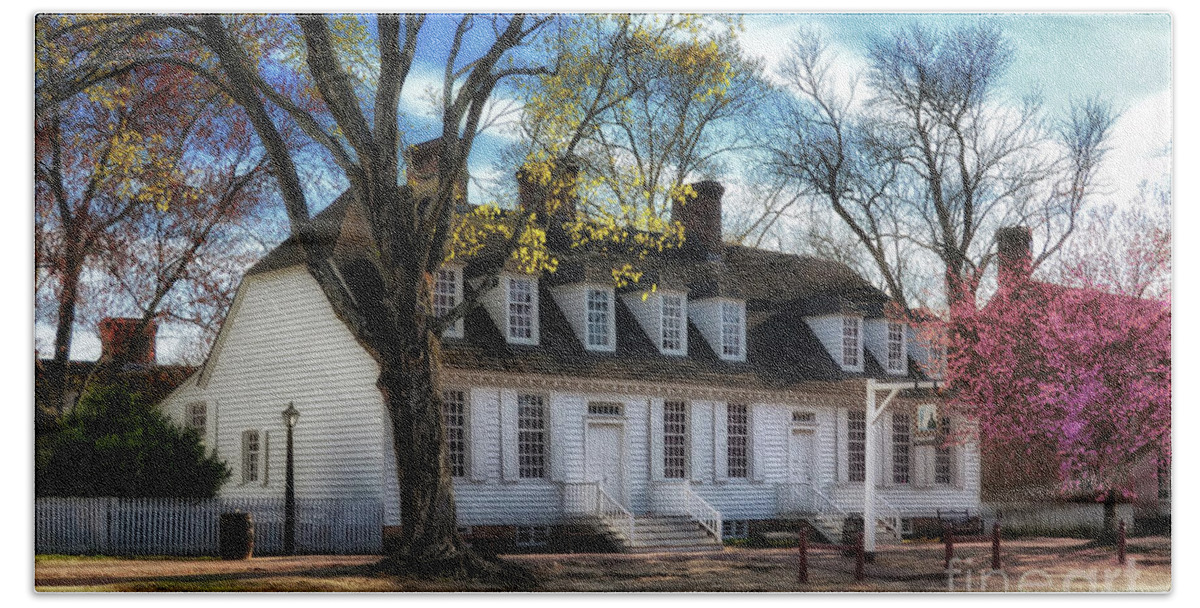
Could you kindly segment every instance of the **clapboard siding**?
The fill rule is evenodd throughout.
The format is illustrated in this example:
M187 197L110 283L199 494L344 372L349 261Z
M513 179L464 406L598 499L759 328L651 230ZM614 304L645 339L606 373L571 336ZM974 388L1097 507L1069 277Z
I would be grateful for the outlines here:
M878 424L879 458L875 464L877 472L877 494L906 516L932 516L939 509L967 509L974 512L980 508L980 458L974 443L954 446L954 459L953 484L917 483L916 467L921 466L921 458L929 460L926 465L932 467L932 446L913 449L913 483L897 484L893 483L891 464L892 436L892 410L881 415ZM833 487L830 497L844 509L856 512L862 508L862 484L845 481L844 468L846 460L846 409L840 409L837 414L839 463L842 467L841 481ZM892 407L911 407L912 403L898 403Z
M898 510L905 517L915 517L934 516L938 509L968 510L974 513L978 511L981 505L977 493L955 486L934 486L925 488L915 488L877 487L877 494ZM837 486L830 496L844 510L858 512L862 510L862 483Z
M191 421L191 405L198 402L206 404L206 423L204 435L200 438L204 445L211 451L218 447L215 441L218 417L216 411L217 405L214 400L206 398L196 386L198 374L194 374L172 392L160 405L165 415L178 424L185 427L190 427Z
M547 480L526 480L480 484L455 483L455 492L459 525L499 525L503 524L536 525L555 523L561 519L561 493L558 484Z
M209 442L235 473L220 494L230 498L279 497L283 493L285 430L280 412L292 401L301 414L295 437L297 496L309 498L372 498L382 500L384 525L397 525L400 517L390 422L375 384L378 367L335 316L315 281L300 267L247 277L205 370L175 391L163 405L173 418L184 422L190 402L204 401L209 407ZM650 512L662 472L662 395L555 390L536 391L545 398L548 434L546 479L519 479L516 464L516 400L529 389L469 382L469 373L448 369L443 377L447 387L464 390L467 395L468 474L453 481L461 525L546 524L562 520L561 483L585 483L588 403L621 402L628 506L635 514ZM689 485L730 519L762 519L776 516L777 485L791 482L789 445L795 409L815 413L815 422L802 427L815 435L813 482L847 510L861 510L861 485L845 481L845 397L805 397L803 404L777 400L750 403L750 471L747 479L727 479L726 402L700 398L688 400L685 388L675 387L673 394L689 403ZM931 513L940 508L979 508L979 459L974 447L958 447L956 486L882 487L879 494L908 515ZM262 431L267 467L266 480L244 485L241 479L241 436L247 428ZM840 348L840 315L808 320L818 334ZM890 446L890 419L887 415L881 425L881 473L885 473ZM713 323L712 311L696 305L689 313L693 323Z
M776 490L772 484L750 482L743 480L739 480L709 485L693 487L693 491L719 511L725 520L759 519L770 519L776 515Z
M587 403L590 399L581 394L550 393L548 402L551 428L550 441L550 459L549 466L553 481L570 482L584 482L585 455L583 448L585 441L584 436L586 429L582 422L587 412Z
M214 446L234 473L220 492L225 497L269 497L283 494L286 429L281 414L290 401L302 413L294 432L296 495L311 498L381 498L384 451L384 407L374 383L379 368L335 315L314 279L300 267L247 277L239 291L239 304L226 322L203 376L191 381L169 397L168 410L182 422L187 404L201 399L210 405L209 426L214 428ZM242 432L251 429L261 432L266 473L255 483L242 483Z
M751 473L754 478L772 484L788 481L787 437L788 424L783 415L784 409L776 404L756 404L752 406L751 425L753 434L752 449L760 454L756 459L758 466Z

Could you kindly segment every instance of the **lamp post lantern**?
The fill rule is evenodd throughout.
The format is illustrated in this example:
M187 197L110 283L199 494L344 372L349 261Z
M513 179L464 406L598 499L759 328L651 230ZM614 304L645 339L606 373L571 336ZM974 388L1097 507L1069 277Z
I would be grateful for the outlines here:
M284 552L288 555L295 555L295 511L293 430L298 421L299 411L295 409L294 404L290 402L288 406L282 413L287 430L286 437L285 503L284 536Z

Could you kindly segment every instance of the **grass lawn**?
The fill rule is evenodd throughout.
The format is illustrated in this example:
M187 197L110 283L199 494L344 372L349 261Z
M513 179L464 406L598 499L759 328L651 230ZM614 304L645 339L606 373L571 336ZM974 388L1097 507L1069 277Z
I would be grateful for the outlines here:
M611 554L514 555L503 558L530 567L542 591L949 591L952 583L942 566L943 550L941 543L908 543L881 547L874 564L866 565L864 582L853 581L854 561L827 547L810 550L810 584L797 583L795 549L728 548L721 553L628 555ZM494 591L495 587L455 580L422 581L379 575L371 568L378 556L325 556L259 557L243 561L225 561L209 558L123 558L80 556L37 556L35 563L35 588L40 591ZM1171 583L1171 539L1162 536L1130 539L1129 566L1118 568L1112 548L1091 548L1086 540L1062 538L1033 538L1004 541L1001 572L991 574L989 543L957 544L958 571L953 578L954 591L1169 591Z

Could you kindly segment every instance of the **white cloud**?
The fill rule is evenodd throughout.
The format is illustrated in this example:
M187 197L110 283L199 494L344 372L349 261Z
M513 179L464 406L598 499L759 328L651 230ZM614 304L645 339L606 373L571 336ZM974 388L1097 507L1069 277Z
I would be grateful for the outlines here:
M832 64L830 76L834 94L840 99L853 99L856 108L869 94L863 81L868 65L867 59L862 53L838 40L832 30L826 25L817 21L797 22L791 15L784 20L748 18L745 23L745 30L739 38L746 55L764 59L764 77L775 86L787 84L781 74L782 68L790 53L792 42L802 35L816 35L824 39L827 47L827 56Z
M1143 180L1152 183L1161 182L1171 174L1172 118L1173 107L1171 90L1167 89L1141 98L1123 112L1114 126L1109 144L1110 150L1099 175L1103 192L1097 200L1124 205L1135 199Z
M443 74L432 69L424 69L414 66L407 76L401 94L399 103L402 110L407 112L411 118L420 118L428 120L436 119L439 115L431 104L429 91L436 92L439 100L443 84Z
M94 360L99 357L101 349L98 335L93 331L84 330L77 326L73 332L72 345L70 351L70 358L74 360ZM54 353L55 327L46 323L35 323L35 347L39 357L44 358L52 358Z
M200 363L206 354L206 347L199 328L184 324L173 323L160 325L156 340L156 361L161 364ZM98 359L101 353L101 343L97 332L77 325L74 330L69 359L80 361L93 361ZM47 323L35 323L35 348L39 358L53 358L53 348L55 337L55 327Z

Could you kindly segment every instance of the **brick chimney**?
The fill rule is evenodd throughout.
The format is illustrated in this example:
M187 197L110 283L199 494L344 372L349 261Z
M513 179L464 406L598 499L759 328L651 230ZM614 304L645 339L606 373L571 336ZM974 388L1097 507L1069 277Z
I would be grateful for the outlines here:
M1032 241L1031 230L1024 226L1010 226L997 230L996 237L998 256L998 281L1001 286L1013 286L1022 281L1028 280L1031 273L1032 260L1031 245Z
M568 246L566 233L562 227L563 222L573 221L576 217L578 196L575 190L580 170L579 160L574 157L566 157L558 160L552 169L550 183L544 185L530 175L525 167L516 172L519 203L524 212L536 214L538 222L546 227L548 243L552 246ZM547 210L549 200L557 201L551 210Z
M141 340L135 339L135 332L140 322L139 318L103 318L98 325L102 351L101 359L111 359L119 356L127 358L129 363L141 365L154 365L156 361L155 347L157 328L157 321L151 320L146 327Z
M404 153L407 184L418 196L433 196L436 192L438 181L438 166L441 147L441 137L406 147ZM468 175L464 168L463 173L456 182L454 191L456 199L465 201Z
M672 219L684 225L684 237L683 252L700 258L712 260L720 258L724 249L722 234L722 199L725 189L718 181L706 180L691 185L697 195L684 202L672 200Z

